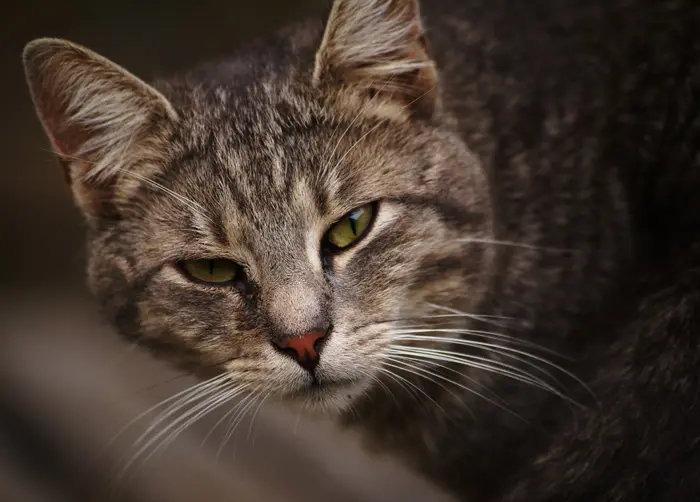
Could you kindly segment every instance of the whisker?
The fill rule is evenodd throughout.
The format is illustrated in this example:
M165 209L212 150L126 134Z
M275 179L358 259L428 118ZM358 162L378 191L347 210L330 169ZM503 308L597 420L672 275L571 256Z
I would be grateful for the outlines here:
M452 329L462 334L466 334L487 339L506 340L514 344L528 347L549 353L563 359L574 360L570 357L541 345L509 335L495 332L480 330L457 328L446 326L439 324L416 324L414 325L402 325L389 331L392 332L413 332L410 330L416 330L420 329L424 330L433 331L439 329Z
M336 163L333 168L333 170L337 169L337 168L341 163L359 143L375 130L382 125L387 121L387 119L383 119L373 126L366 132L356 141L352 144L340 158Z
M394 355L392 359L395 363L397 358L403 362L403 363L421 374L425 377L426 374L450 383L458 387L483 399L506 412L518 418L526 423L530 424L529 421L517 413L511 410L506 406L493 400L481 393L471 388L453 380L421 367L405 362L408 361L418 361L415 357L400 355Z
M458 370L430 359L430 362L432 366L438 367L443 370L453 373L465 379L481 388L485 392L487 392L500 401L505 404L505 400L482 383ZM403 350L404 346L392 346L390 353L400 353L404 355L413 355L413 352L409 353L404 353Z
M359 372L374 382L386 392L392 399L396 405L400 409L401 407L399 401L389 387L379 378L375 375L369 372L359 369ZM382 368L377 368L380 370Z
M480 320L485 319L498 319L509 320L514 318L504 316L483 314L464 313L455 311L455 312L448 314L435 314L431 315L421 316L421 318L458 318L469 317Z
M172 425L180 423L180 427L168 438L168 442L172 442L181 431L187 428L200 418L207 414L223 402L229 401L242 392L250 384L241 384L234 387L232 381L228 389L222 389L215 395L209 399L209 405L202 403L188 412L189 418L185 416L178 417L178 419L172 421Z
M576 252L579 250L564 248L546 247L529 244L510 241L497 240L478 238L461 238L456 240L459 242L466 243L487 244L503 246L514 247L537 250L568 253L566 252Z
M139 414L120 429L117 433L105 446L105 450L111 446L126 430L140 420L158 409L171 403L159 416L155 421L151 423L145 432L135 441L134 446L138 445L146 437L164 420L170 415L170 411L183 406L198 394L202 396L206 395L206 391L212 387L218 385L224 378L223 374L219 376L200 382L185 389L155 404Z
M373 87L369 89L376 91L372 97L361 109L350 124L342 134L329 158L329 162L324 166L322 172L325 173L339 145L343 138L363 111L370 107L376 98L381 95L381 91L389 84L395 75L393 73L389 78L378 90ZM366 134L361 137L356 143L352 145L335 165L334 169L338 167L342 161L347 155L365 136L373 131L377 127L387 120L383 119ZM436 85L432 87L401 107L402 109L406 109L435 89Z
M144 459L144 464L148 459L159 451L164 451L184 430L188 428L201 418L218 408L219 406L235 397L241 391L237 388L227 391L223 391L216 395L211 397L184 414L172 423L169 428L162 432L170 431L156 448ZM154 438L154 441L158 438Z
M542 357L511 347L495 344L477 341L451 337L420 335L416 333L428 333L432 332L445 333L468 334L468 331L447 329L430 329L426 330L419 330L409 333L391 333L399 336L395 338L400 339L419 341L426 341L446 343L452 343L460 345L485 349L498 354L513 358L527 364L532 364L514 355L515 354L538 361L561 372L571 378L584 388L592 397L598 401L597 397L590 387L578 377L564 368Z
M166 409L162 411L156 419L152 421L149 426L135 442L134 446L138 445L166 420L183 407L197 399L202 398L216 391L218 387L227 381L227 375L222 374L209 380L193 386L180 392L156 405L140 415L136 418L142 417L166 403L171 403Z
M194 386L190 386L174 395L167 398L159 402L140 413L121 428L103 447L101 453L97 454L96 458L102 455L127 429L146 416L154 411L158 408L179 397L184 393L191 392ZM137 395L159 386L160 386L181 378L190 376L184 373L162 381L151 384L140 389L135 393ZM118 399L114 400L108 404L116 403ZM201 382L196 385L200 385L206 382Z
M259 387L252 392L251 392L246 396L241 401L237 407L237 411L232 416L221 444L217 452L217 458L218 458L224 447L230 440L233 436L236 430L244 418L247 411L256 401L256 393ZM235 454L236 444L234 441L233 450Z
M231 424L237 415L237 413L245 404L250 397L250 393L235 403L233 407L225 413L217 423L217 426L225 420L229 419L224 432L224 435L219 446L217 450L216 458L218 460L229 438L229 431L231 427Z
M140 446L130 461L126 463L120 474L120 478L142 455L159 441L162 443L156 447L141 461L144 465L153 455L166 446L184 429L226 400L231 398L237 394L237 387L232 388L234 383L222 381L217 383L220 385L206 391L204 400L186 411L170 423L161 431L154 435L150 439ZM191 403L194 399L189 399L166 415L170 415L175 411L179 410ZM142 443L144 438L148 436L150 432L143 435L134 445ZM153 424L149 429L149 432L155 430ZM159 420L160 423L166 417L162 417ZM204 397L200 394L197 399ZM229 387L228 391L225 387Z
M249 399L247 404L242 408L235 420L232 429L232 433L231 435L235 434L235 430L243 423L247 414L258 401L258 397L257 392L252 392ZM234 451L235 449L235 442L234 444Z
M349 154L362 140L387 121L387 119L383 119L373 126L348 148L338 161L334 165L333 170L335 170ZM366 109L375 98L381 94L381 90L390 82L394 75L392 74L389 78L374 95L365 106ZM432 87L432 88L426 91L402 107L402 108L406 109L433 90L435 86ZM358 113L341 137L340 140L344 136L360 115L360 113ZM327 164L323 169L324 174L327 168ZM335 154L335 148L333 152Z
M463 312L450 307L444 306L437 304L432 303L428 303L428 307L429 306L435 309L449 312L452 314L460 316L485 323L492 324L500 327L504 327L504 323L493 319L512 320L512 318L497 316L480 315Z
M164 451L182 432L203 417L216 409L226 402L231 400L241 392L241 386L237 386L232 389L222 391L216 395L212 396L203 402L189 410L180 417L172 422L168 427L151 440L152 445L156 443L159 438L165 436L159 445L153 449L149 455L143 459L144 464L154 455L160 451Z
M507 368L516 371L526 373L523 369L495 359L473 354L467 354L449 350L421 347L417 347L409 345L398 345L403 349L410 349L442 353L467 358L473 361L482 362L488 364L493 364ZM498 349L489 349L488 352L501 355L520 362L528 366L552 379L555 383L563 388L567 388L561 382L548 371L531 361L509 353L504 353Z
M207 213L206 209L200 204L186 197L143 175L132 170L120 167L116 167L117 170L127 175L142 181L152 187L169 195L190 209L198 216L212 224L214 223L212 219ZM61 154L61 156L78 162L87 163L91 163L88 160L73 156ZM42 149L43 150L55 153L50 150Z
M237 408L237 403L232 409L228 411L221 417L217 421L212 427L209 431L204 437L201 443L202 447L211 435L222 422ZM243 384L239 387L241 392L251 385L249 384Z
M221 375L201 382L183 390L151 407L133 419L116 434L110 441L105 449L112 443L129 427L142 418L159 408L169 403L171 403L165 411L161 412L157 420L151 423L146 431L140 435L138 439L132 444L135 449L151 434L160 423L173 413L184 408L189 404L214 392L218 386L222 385L225 376ZM130 468L136 461L141 454L145 451L144 447L138 449L128 461L123 456L119 463L122 464L122 468L117 470L112 482L115 490Z
M351 330L355 331L372 326L379 326L387 324L420 321L425 319L454 318L452 319L465 318L470 318L487 322L503 327L501 324L490 320L497 319L510 320L511 318L493 315L479 314L472 314L462 313L458 311L453 311L452 313L446 314L423 315L396 317L374 320L353 326ZM448 307L440 307L445 309Z
M400 350L393 349L390 353L419 357L423 359L457 363L477 369L481 369L513 379L522 383L528 384L557 396L569 403L574 404L583 409L585 407L562 392L545 381L531 374L509 365L514 371L507 370L496 365L483 363L470 359L466 356L445 351L438 351L430 349ZM493 361L493 363L498 363L498 361Z
M357 113L353 119L341 135L335 145L331 153L328 157L328 161L324 165L321 170L322 176L325 175L329 166L332 161L335 154L343 139L357 120L361 117L363 112L372 104L380 93L378 91ZM389 84L395 75L392 74L381 87L380 91L384 89Z
M171 196L194 212L194 214L213 224L214 223L212 219L207 213L206 209L201 205L194 201L182 195L147 177L135 172L120 167L119 170L129 176L133 177L142 181L150 186Z
M403 389L419 404L425 409L425 403L419 399L418 395L414 389L410 386L417 387L417 386L405 378L393 372L390 369L379 366L376 370L385 374L395 382Z
M254 412L250 420L247 436L247 441L251 442L251 437L255 420L260 410L269 396L271 394L267 393L259 400L259 403ZM252 440L251 444L254 444L254 436L252 436Z
M484 364L510 370L519 374L526 375L541 382L544 382L537 377L516 366L497 360L472 354L468 354L447 350L401 345L392 345L392 348L407 351L412 351L440 355L446 355L459 358L463 360L472 362L479 365ZM524 361L519 358L515 359L526 363L534 369L550 378L556 383L564 388L562 384L550 373L544 369L528 361Z
M295 423L293 430L294 437L298 436L298 429L301 419L302 414L302 410L301 409L297 411L297 413Z
M390 356L385 356L384 355L382 365L387 366L413 374L421 378L425 378L446 390L448 390L442 384L425 376L418 373L414 370L404 367L405 363ZM418 386L406 378L406 382L416 389L439 409L443 413L447 416L449 416L445 409L426 392Z
M61 153L60 155L58 154L53 150L45 148L40 148L40 150L50 153L55 156L56 155L57 155L62 158L72 160L83 163L92 163L86 159L85 159L70 155Z

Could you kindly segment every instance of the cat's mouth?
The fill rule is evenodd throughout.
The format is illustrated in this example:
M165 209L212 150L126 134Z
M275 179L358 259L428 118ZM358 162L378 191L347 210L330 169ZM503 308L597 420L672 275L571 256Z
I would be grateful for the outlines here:
M307 395L312 394L335 392L350 388L358 384L356 381L348 379L319 379L314 377L310 383L302 387L299 391L300 392Z
M302 405L303 407L312 409L321 408L327 411L335 409L339 411L345 408L359 395L364 391L365 385L361 381L345 378L337 379L313 377L310 381L285 396L286 400Z

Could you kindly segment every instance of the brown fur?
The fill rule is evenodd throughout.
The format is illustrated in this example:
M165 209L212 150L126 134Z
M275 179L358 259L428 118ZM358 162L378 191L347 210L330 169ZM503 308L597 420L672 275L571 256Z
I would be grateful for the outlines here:
M33 41L25 51L25 67L39 115L69 173L76 198L89 220L89 282L105 312L122 334L173 362L205 376L225 373L257 394L287 399L338 415L344 423L361 428L371 447L397 452L412 465L467 500L567 500L590 455L616 422L604 413L617 394L601 391L637 369L613 357L597 375L596 356L641 344L638 333L648 329L636 308L658 289L675 290L657 277L699 266L689 253L700 226L694 195L698 186L698 44L692 28L700 13L693 1L530 2L483 1L425 2L422 14L414 0L336 0L326 25L314 20L287 29L226 61L205 65L178 77L147 85L109 61L71 43L53 40ZM371 201L379 204L376 219L367 236L349 250L334 254L322 245L325 232L346 213ZM178 269L179 260L223 257L244 266L245 279L225 289L191 282ZM296 337L326 324L333 326L313 374L273 348L275 338ZM572 415L587 422L577 464L560 473L562 442L573 441ZM643 336L667 336L669 359L689 328ZM600 495L592 479L576 500L624 500ZM616 486L612 475L606 491L639 495L642 485ZM432 339L401 336L397 329L425 329ZM700 497L700 486L690 483L680 494ZM632 432L620 440L633 450L638 446ZM600 469L614 468L611 459L600 458ZM666 75L663 90L653 84L657 75ZM590 393L608 400L597 409ZM684 309L669 309L670 315L689 315ZM514 379L494 366L530 380ZM573 374L594 383L592 390Z

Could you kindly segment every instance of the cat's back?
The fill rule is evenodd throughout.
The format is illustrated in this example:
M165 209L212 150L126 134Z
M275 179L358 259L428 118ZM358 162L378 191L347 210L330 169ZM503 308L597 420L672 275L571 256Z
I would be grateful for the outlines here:
M440 0L421 4L432 52L445 76L450 80L472 65L485 72L495 72L522 80L554 81L558 74L581 77L618 71L641 72L652 68L662 60L668 62L673 59L681 45L688 51L700 45L696 32L700 18L700 3L694 0L541 0L522 1L501 0ZM569 84L577 85L573 79Z
M697 100L700 93L700 3L695 0L448 0L422 3L430 47L439 67L444 105L462 131L467 145L478 153L486 168L493 172L493 184L522 184L545 171L550 180L559 175L563 181L586 172L590 179L599 179L614 171L626 189L632 219L643 227L658 217L666 228L636 228L637 234L672 233L689 235L688 228L700 228L700 218L687 208L698 207L696 187L700 186L700 107ZM542 199L550 196L539 192L533 195ZM520 212L519 201L514 208L514 217ZM576 190L582 191L590 189L582 184ZM687 244L681 238L676 246Z
M525 102L543 108L561 103L609 116L635 101L650 100L675 86L696 84L700 64L700 39L696 33L700 20L700 3L695 0L543 0L522 1L501 0L444 0L422 3L431 51L440 68L441 82L449 108L462 111L466 100L492 101L494 107L515 108Z

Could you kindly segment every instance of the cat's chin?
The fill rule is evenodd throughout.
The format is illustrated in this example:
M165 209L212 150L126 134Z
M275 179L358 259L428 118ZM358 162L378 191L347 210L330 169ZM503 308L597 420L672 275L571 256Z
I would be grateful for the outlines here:
M348 410L356 400L366 392L369 385L363 381L351 380L344 380L340 381L315 381L289 394L283 396L283 400L289 405L314 415L337 416Z

